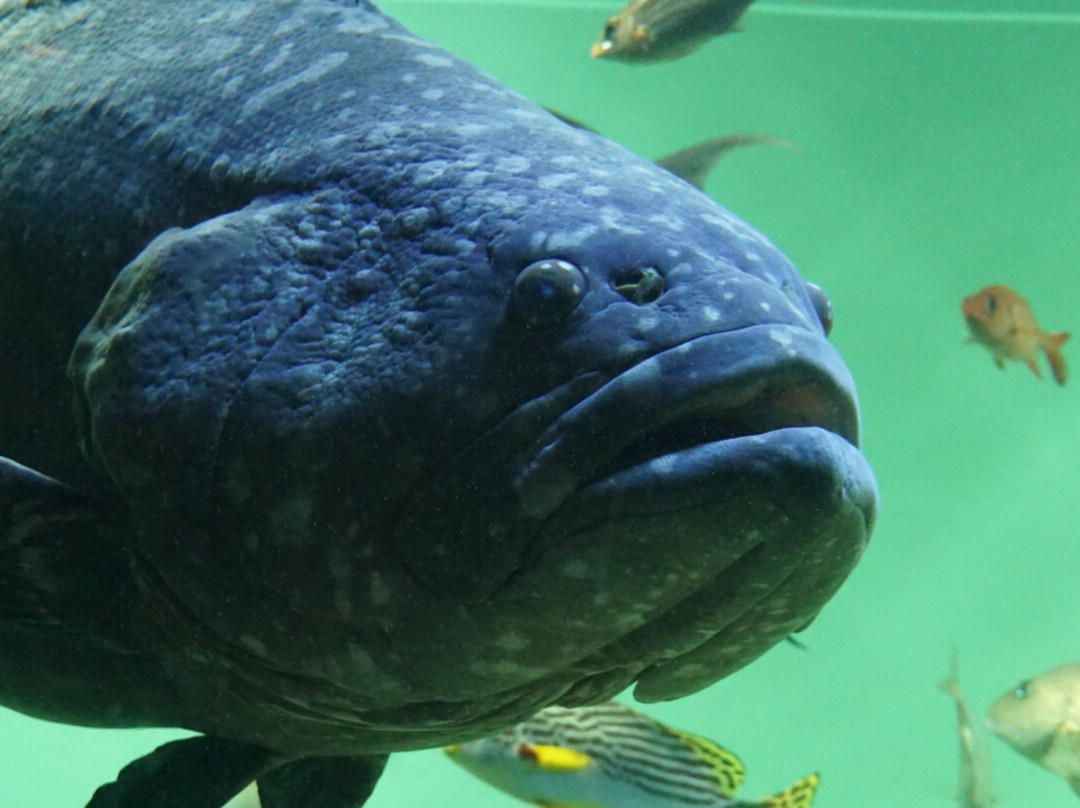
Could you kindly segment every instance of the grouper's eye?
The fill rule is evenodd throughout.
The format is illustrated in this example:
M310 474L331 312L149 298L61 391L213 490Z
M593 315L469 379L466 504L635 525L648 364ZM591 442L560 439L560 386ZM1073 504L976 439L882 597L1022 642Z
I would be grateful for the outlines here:
M807 282L806 286L811 300L823 328L826 336L830 334L833 323L833 308L830 300L826 293L817 285L813 283Z
M575 265L560 259L547 259L528 264L519 274L515 282L512 294L512 305L515 315L531 328L543 328L556 324L566 318L581 301L585 290L585 279L582 273Z

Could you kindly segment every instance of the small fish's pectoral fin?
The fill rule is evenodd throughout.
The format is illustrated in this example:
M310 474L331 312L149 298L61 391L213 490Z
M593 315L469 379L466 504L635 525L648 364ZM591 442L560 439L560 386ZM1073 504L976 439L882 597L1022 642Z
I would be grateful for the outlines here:
M1024 361L1032 371L1035 376L1041 381L1042 377L1041 371L1035 358L1029 358Z
M758 804L763 808L809 808L812 804L818 787L820 783L820 777L816 772L801 779L780 793L764 799Z
M993 358L996 366L999 370L1005 370L1005 364L1004 360L1000 357L995 355Z
M542 744L522 744L518 750L519 756L534 763L540 769L550 772L576 772L586 768L593 764L593 758L585 753L562 746Z

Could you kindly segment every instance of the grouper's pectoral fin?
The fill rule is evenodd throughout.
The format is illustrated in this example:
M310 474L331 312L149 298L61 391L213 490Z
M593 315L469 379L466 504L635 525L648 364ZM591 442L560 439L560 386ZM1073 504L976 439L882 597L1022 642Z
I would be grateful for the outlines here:
M126 519L107 505L4 457L0 457L0 704L42 719L95 726L135 726L170 723L167 679L153 657L143 653L132 626L138 612L138 596L130 568Z
M115 781L99 788L85 808L220 808L252 781L281 762L280 756L264 748L207 736L198 736L168 743L123 768Z
M262 808L360 808L371 794L387 762L386 755L351 757L311 757L289 762L259 777L257 783Z
M59 625L62 621L56 593L64 573L57 566L63 566L64 545L69 543L66 537L94 531L102 516L95 504L61 483L0 456L0 626L9 627L20 622L27 627Z

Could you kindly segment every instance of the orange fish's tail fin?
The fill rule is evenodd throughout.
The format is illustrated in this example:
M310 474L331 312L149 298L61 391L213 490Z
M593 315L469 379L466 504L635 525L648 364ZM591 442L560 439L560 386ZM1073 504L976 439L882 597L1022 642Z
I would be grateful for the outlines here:
M1065 385L1067 374L1067 363L1061 352L1061 347L1069 338L1071 334L1064 332L1059 332L1052 334L1047 334L1042 338L1041 346L1049 361L1055 379L1059 385Z

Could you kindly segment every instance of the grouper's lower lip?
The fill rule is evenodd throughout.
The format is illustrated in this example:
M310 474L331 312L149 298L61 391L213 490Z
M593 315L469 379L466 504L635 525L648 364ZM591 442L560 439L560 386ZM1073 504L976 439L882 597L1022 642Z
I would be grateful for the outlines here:
M762 325L700 337L645 359L602 386L554 422L542 438L544 447L518 482L518 489L527 500L530 489L578 488L646 461L698 446L794 427L819 427L857 447L859 428L853 381L836 351L816 333L785 325Z

